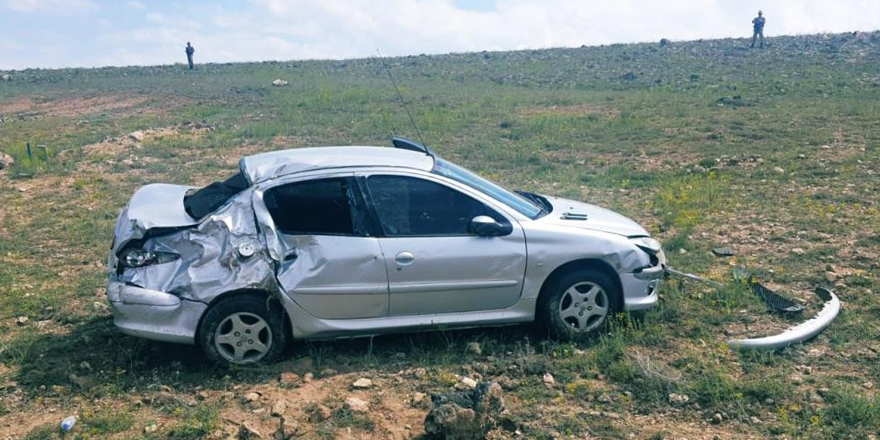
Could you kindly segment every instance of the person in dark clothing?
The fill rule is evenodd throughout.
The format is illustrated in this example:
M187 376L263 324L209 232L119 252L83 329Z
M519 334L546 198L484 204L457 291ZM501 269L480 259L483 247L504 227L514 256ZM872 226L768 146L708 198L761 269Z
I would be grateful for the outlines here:
M754 48L757 38L760 37L760 47L764 49L764 39L763 30L766 20L763 16L762 11L759 11L757 17L753 19L753 35L751 44L750 48Z
M193 47L191 46L190 42L187 42L187 45L185 49L189 67L189 69L193 69L193 55L195 51Z

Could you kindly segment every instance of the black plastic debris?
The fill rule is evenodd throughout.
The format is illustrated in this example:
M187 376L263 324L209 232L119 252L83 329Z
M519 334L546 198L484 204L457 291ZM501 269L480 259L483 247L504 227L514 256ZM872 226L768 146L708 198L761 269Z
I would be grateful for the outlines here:
M715 256L720 257L729 257L734 255L734 252L732 248L728 247L720 247L716 248L713 248L711 251Z
M799 313L803 311L804 307L790 299L776 293L759 283L749 279L749 285L752 290L772 311L780 313L793 314Z

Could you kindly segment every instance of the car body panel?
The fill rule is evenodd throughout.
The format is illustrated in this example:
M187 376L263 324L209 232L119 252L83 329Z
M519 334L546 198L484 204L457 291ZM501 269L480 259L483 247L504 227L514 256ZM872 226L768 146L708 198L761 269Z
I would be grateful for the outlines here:
M543 195L554 206L551 214L537 220L541 222L567 227L590 229L607 232L628 237L647 236L649 235L643 227L634 221L618 213L590 204L567 199Z
M166 184L149 184L138 189L132 197L117 219L114 230L115 235L113 247L116 252L120 250L131 240L141 239L147 231L159 228L174 228L195 225L198 221L189 216L184 209L183 200L186 192L194 188L189 186Z
M400 176L425 180L441 185L481 202L512 225L511 234L495 237L483 237L471 235L415 236L382 236L378 240L385 256L390 292L390 316L425 315L503 309L513 306L520 298L527 260L525 237L517 219L495 201L452 180L427 172L403 172L387 168L359 171L354 174L368 179L372 176Z
M154 264L137 268L125 268L121 271L117 271L115 255L111 255L111 281L119 281L150 290L173 293L183 298L209 303L223 293L248 289L266 291L277 290L274 267L270 262L262 236L257 228L251 206L252 190L248 189L234 197L217 211L191 226L179 225L170 232L145 238L141 246L144 250L159 252L170 252L180 255L179 259L163 264ZM146 215L134 199L123 216L139 212ZM243 246L249 246L256 251L251 255L242 255L239 249Z
M421 153L377 147L333 147L268 153L242 158L241 167L253 186L232 197L213 213L196 222L183 211L182 198L191 187L172 185L148 185L136 192L117 220L115 243L109 259L108 295L117 326L128 334L173 342L194 343L200 317L223 294L245 290L265 292L282 300L295 338L328 338L436 328L510 324L533 320L540 289L555 271L574 261L590 261L605 265L618 274L626 309L637 310L657 304L656 288L665 262L661 251L657 262L628 237L647 236L647 231L625 217L588 204L550 197L554 212L533 220L471 187L429 172L434 158ZM428 244L424 237L395 238L383 237L285 236L277 230L263 200L266 189L289 182L343 174L361 176L372 173L399 173L440 182L487 204L509 220L514 231L506 237L455 236L443 243ZM130 242L148 251L177 253L180 259L138 268L121 268L117 258ZM413 253L414 263L398 267L395 258L401 252ZM562 213L586 214L586 220L563 218ZM297 258L285 260L293 251ZM502 252L491 248L501 244Z
M433 167L434 159L428 155L407 150L391 148L357 146L353 147L325 147L275 151L244 157L240 163L241 170L252 184L260 183L267 180L314 170L329 170L343 168L371 166L398 167L428 171Z
M373 237L307 235L303 236L288 236L282 234L282 241L298 255L295 259L287 259L278 265L277 277L284 291L313 316L326 319L373 318L388 315L389 305L388 279L383 255L377 239Z
M601 263L617 273L621 283L624 307L628 310L639 310L653 306L659 300L655 290L663 273L649 279L637 279L634 274L640 268L652 267L650 256L640 249L625 236L593 229L573 226L560 226L553 222L539 220L522 222L528 244L529 260L522 297L537 297L545 281L554 271L571 262L580 261ZM661 252L660 263L653 267L662 267L666 260Z

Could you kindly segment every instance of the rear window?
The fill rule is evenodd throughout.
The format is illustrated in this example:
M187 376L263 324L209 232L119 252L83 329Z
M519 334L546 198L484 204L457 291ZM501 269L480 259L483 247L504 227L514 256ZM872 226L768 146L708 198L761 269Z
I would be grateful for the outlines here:
M183 201L186 212L193 218L198 220L215 211L230 199L245 189L249 186L244 176L240 172L222 181L212 183L200 189L192 191L185 196Z

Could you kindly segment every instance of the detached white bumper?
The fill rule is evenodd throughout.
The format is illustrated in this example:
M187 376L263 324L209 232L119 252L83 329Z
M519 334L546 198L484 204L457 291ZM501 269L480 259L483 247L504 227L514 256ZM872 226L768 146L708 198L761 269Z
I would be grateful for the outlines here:
M188 344L194 344L198 323L208 306L204 303L182 299L168 293L131 286L121 282L110 281L107 287L107 294L114 317L114 323L121 332L133 336L159 341Z

